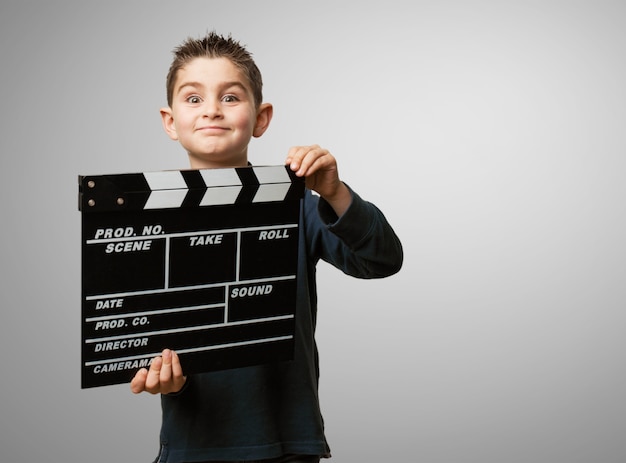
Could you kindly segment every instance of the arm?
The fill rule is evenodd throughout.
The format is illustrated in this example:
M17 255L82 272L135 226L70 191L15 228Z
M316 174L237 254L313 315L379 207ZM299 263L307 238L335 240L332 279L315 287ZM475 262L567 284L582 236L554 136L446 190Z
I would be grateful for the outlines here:
M287 158L287 163L298 176L305 175L307 188L317 191L320 195L320 199L310 196L306 198L305 219L309 256L316 260L320 258L340 269L345 273L358 278L379 278L391 275L399 271L403 262L403 251L400 241L381 211L374 205L364 200L339 179L336 160L328 151L316 145L309 147L295 147L291 149Z

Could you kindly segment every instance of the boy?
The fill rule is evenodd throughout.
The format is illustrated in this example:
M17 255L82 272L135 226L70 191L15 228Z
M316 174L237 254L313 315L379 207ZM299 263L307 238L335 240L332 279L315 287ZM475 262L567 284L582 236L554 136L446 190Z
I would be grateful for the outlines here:
M296 345L293 361L185 376L176 353L168 349L152 361L149 369L141 369L130 382L133 393L147 392L161 395L163 419L160 436L160 450L155 462L259 461L272 462L319 462L320 458L330 457L318 401L318 356L314 338L317 309L315 266L321 258L348 274L360 278L380 278L399 272L403 257L401 244L381 212L373 205L363 200L339 179L336 160L329 151L316 145L291 147L285 162L298 176L305 177L306 190L300 221L299 257L297 274ZM260 137L267 129L272 118L272 104L262 102L262 79L250 53L232 38L211 33L201 39L189 39L174 50L174 58L167 77L167 108L161 108L163 127L170 138L179 142L187 152L192 169L248 166L247 148L251 137Z

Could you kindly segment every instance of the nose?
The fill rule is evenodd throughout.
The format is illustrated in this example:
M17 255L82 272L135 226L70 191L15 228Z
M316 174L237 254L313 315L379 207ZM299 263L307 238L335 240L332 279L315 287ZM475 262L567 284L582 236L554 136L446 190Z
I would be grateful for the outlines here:
M203 115L212 119L222 117L222 111L220 101L216 99L206 99L203 108Z

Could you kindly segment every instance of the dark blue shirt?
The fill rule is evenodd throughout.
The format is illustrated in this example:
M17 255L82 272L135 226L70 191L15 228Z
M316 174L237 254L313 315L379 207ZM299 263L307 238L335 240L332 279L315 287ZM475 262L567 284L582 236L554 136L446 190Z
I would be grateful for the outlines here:
M160 436L161 446L158 461L171 463L219 460L251 460L272 458L285 454L296 454L329 456L330 450L325 438L323 421L318 400L319 361L314 335L317 315L316 265L321 258L349 275L359 278L382 278L398 272L404 258L399 240L381 212L373 205L352 192L352 203L340 219L324 200L306 191L301 212L298 263L295 350L293 361L194 375L189 377L183 390L174 395L162 395L162 426Z

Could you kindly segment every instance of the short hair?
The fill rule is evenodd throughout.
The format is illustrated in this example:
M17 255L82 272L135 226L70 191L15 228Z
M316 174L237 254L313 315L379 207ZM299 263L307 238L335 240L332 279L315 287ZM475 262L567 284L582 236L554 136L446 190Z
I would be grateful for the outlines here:
M171 108L173 98L174 86L178 71L193 59L201 57L214 58L227 58L240 70L250 85L257 109L261 104L263 99L262 94L262 76L249 51L237 41L232 38L230 34L226 37L219 35L214 31L201 38L195 39L190 37L173 50L174 58L169 69L166 81L167 101Z

